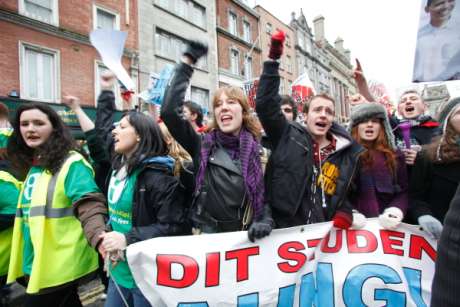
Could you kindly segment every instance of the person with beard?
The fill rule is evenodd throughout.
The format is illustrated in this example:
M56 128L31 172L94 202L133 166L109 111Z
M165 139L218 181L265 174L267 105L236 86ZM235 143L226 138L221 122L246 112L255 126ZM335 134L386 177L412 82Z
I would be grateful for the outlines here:
M430 144L425 146L418 157L412 171L410 183L410 212L414 220L418 222L429 235L436 239L440 237L445 216L449 208L450 203L460 182L460 98L455 98L448 103L440 113L440 121L443 126L443 132L442 136L438 137Z
M408 183L407 172L403 153L396 147L392 130L389 123L386 109L381 105L373 103L364 103L352 108L350 127L352 137L366 149L360 156L360 166L354 183L354 187L351 199L355 209L368 218L379 217L380 224L387 229L394 229L401 223L408 206Z
M351 226L353 221L352 205L349 199L349 189L358 165L359 156L363 148L352 139L345 129L333 121L335 113L335 103L333 99L324 94L313 96L304 107L305 121L306 127L294 122L288 121L281 111L281 98L279 94L280 77L279 72L279 59L282 53L285 36L283 32L278 31L272 36L269 54L270 60L264 62L263 72L260 78L256 101L256 111L264 129L273 148L266 170L266 193L267 201L272 208L274 220L277 228L281 228L327 221L333 221L334 227L347 228Z
M248 230L248 236L251 241L269 235L272 228L272 221L270 212L264 201L263 171L259 152L260 146L258 139L260 135L260 129L250 110L247 98L240 87L224 87L217 89L212 100L213 117L209 132L202 135L198 134L190 123L181 116L186 90L193 73L193 64L201 57L207 53L208 47L200 42L190 41L187 45L181 61L175 68L174 74L167 87L161 109L161 117L174 138L192 156L196 177L194 201L191 211L191 218L194 225L194 233L215 233L244 230Z

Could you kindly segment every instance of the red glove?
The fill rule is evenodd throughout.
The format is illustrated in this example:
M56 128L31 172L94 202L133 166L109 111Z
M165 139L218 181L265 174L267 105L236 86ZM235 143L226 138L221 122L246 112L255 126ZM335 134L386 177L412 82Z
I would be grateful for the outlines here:
M334 216L332 220L333 222L333 226L337 228L343 229L347 229L351 227L353 221L352 220L352 215L350 215L344 212L338 211Z
M271 42L270 49L268 57L271 59L276 60L280 58L283 52L283 47L285 39L285 34L282 30L278 30L272 35L271 40Z

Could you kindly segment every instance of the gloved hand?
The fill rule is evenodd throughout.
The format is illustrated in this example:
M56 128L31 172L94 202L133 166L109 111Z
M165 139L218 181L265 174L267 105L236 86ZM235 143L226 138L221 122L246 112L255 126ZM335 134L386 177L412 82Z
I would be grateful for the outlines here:
M285 39L285 34L282 30L278 30L272 35L271 40L270 48L268 57L271 59L276 60L280 58L283 52L283 47Z
M366 218L363 214L356 210L353 210L353 222L351 227L354 229L362 229L366 224Z
M443 227L442 223L431 215L423 215L418 218L418 222L421 227L427 232L429 236L437 240L440 238Z
M345 212L337 211L332 220L333 222L333 226L337 228L343 229L347 229L351 227L353 217Z
M273 220L271 214L271 209L269 205L265 205L263 211L263 212L260 217L254 219L254 220L250 226L248 232L248 237L251 242L255 242L255 239L260 239L264 237L269 235L271 233L273 226Z
M189 56L194 64L203 56L207 54L208 50L208 46L206 44L199 41L198 41L191 40L187 42L185 52L184 50L184 55Z
M395 207L390 207L385 209L383 213L379 216L379 222L380 224L383 228L392 230L396 228L402 221L403 217L403 213L399 208Z

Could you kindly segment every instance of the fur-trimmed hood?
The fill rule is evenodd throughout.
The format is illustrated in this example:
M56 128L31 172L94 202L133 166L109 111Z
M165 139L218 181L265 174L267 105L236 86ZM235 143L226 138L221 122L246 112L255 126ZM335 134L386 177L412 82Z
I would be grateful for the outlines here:
M385 108L381 104L375 103L365 103L355 106L351 111L351 116L349 125L348 130L351 133L352 128L357 125L370 119L375 118L381 119L382 121L388 143L393 150L397 149L395 142L395 137L391 128L387 112Z

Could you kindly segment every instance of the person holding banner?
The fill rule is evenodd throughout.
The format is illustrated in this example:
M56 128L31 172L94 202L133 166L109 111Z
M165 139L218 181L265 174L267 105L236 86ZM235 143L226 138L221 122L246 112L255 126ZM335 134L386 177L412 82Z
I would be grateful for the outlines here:
M19 105L13 123L13 133L9 140L7 152L12 165L19 170L19 178L25 178L19 197L14 225L10 260L7 283L18 281L26 285L25 306L82 306L76 290L80 284L93 277L98 267L97 252L93 249L100 246L100 235L105 229L106 208L105 199L96 185L92 168L82 155L75 151L76 146L69 131L59 116L49 105L37 102Z
M207 46L194 40L188 43L181 63L176 66L174 76L169 83L161 109L161 116L173 136L192 156L196 173L196 180L194 202L191 212L191 218L195 228L195 233L214 233L244 230L248 230L248 236L251 241L268 235L272 228L272 221L269 207L265 205L264 198L263 171L259 154L260 146L258 140L260 132L255 120L251 113L247 99L241 89L236 87L227 87L219 88L215 93L212 101L213 113L213 120L210 126L210 132L203 135L197 134L189 122L181 116L186 90L193 72L192 66L199 58L207 53Z
M379 217L380 224L387 229L394 229L400 224L406 212L408 205L408 181L404 155L395 145L393 133L389 121L386 109L382 105L375 103L358 104L352 109L351 118L349 125L352 137L366 149L360 156L360 163L354 185L356 188L351 197L354 208L368 218Z
M101 81L102 91L98 99L97 112L94 131L97 136L88 142L89 148L92 153L107 153L105 154L92 154L96 163L106 164L111 162L111 167L106 174L107 182L107 197L109 209L109 225L112 230L101 235L101 247L107 255L106 262L110 259L111 263L106 263L110 278L105 306L151 306L138 288L133 278L124 254L127 245L152 238L161 236L184 235L185 210L185 197L183 189L178 178L174 176L174 159L168 155L168 149L160 129L156 123L151 117L140 112L132 111L127 112L113 130L113 117L115 110L115 97L112 89L116 78L111 72L103 74Z
M335 111L335 104L333 99L324 94L313 96L305 106L306 128L295 122L289 122L282 113L280 108L281 100L279 93L280 77L278 72L279 66L278 60L281 56L284 42L284 33L278 30L272 37L269 56L270 60L265 62L257 93L256 110L265 131L273 147L273 151L267 166L266 178L267 200L272 207L274 219L278 228L328 221L333 221L336 227L346 228L352 226L352 206L348 197L349 188L356 170L359 156L362 150L361 146L354 141L343 127L333 122Z
M455 98L448 103L441 112L439 118L443 126L443 132L442 136L437 138L430 144L424 147L416 161L412 171L410 183L410 211L414 220L416 220L434 239L439 239L442 231L442 223L449 208L450 203L460 182L460 98Z

